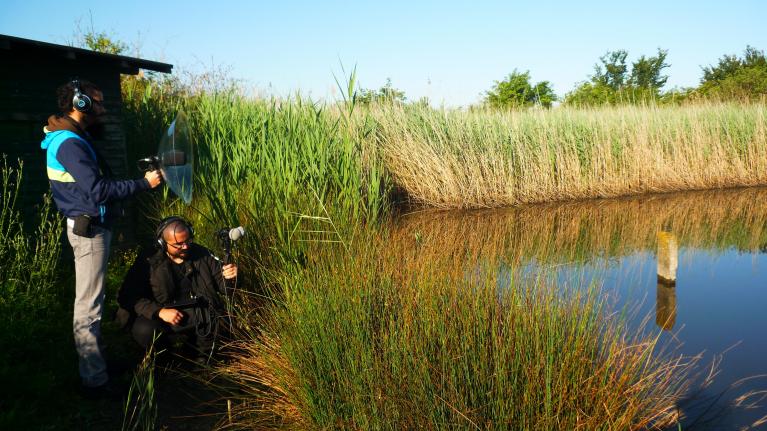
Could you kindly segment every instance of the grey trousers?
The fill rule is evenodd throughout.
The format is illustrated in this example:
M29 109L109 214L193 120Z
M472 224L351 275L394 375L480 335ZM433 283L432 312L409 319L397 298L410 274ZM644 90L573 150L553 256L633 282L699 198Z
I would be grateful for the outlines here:
M101 385L108 381L106 366L102 351L100 326L104 304L107 263L112 235L111 231L100 227L93 227L94 237L88 238L75 235L72 231L72 226L67 226L67 236L74 253L74 258L76 281L76 292L74 304L73 325L74 340L79 359L79 372L84 386L93 387Z

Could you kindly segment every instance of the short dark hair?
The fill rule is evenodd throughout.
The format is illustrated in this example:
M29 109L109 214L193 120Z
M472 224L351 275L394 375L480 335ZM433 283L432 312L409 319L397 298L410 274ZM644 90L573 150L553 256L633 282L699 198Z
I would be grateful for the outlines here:
M185 231L190 234L192 234L192 232L187 224L182 220L174 220L169 223L165 226L163 228L161 232L162 237L165 238L165 232L171 232L175 236L176 233Z
M70 81L58 87L56 94L57 94L57 104L61 114L67 115L66 114L72 111L73 107L72 101L73 101L75 91L73 81ZM79 88L82 93L92 98L94 93L97 91L101 91L100 88L91 82L86 80L79 80Z

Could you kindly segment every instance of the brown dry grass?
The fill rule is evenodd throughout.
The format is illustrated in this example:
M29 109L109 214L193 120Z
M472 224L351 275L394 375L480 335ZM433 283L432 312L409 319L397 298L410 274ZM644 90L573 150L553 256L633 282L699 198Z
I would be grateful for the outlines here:
M378 125L372 138L396 184L417 202L440 208L468 208L497 207L539 202L677 191L767 184L767 110L764 104L743 105L707 103L680 107L642 107L634 106L584 109L562 108L549 111L530 111L503 113L488 111L437 111L416 106L384 105L370 110Z

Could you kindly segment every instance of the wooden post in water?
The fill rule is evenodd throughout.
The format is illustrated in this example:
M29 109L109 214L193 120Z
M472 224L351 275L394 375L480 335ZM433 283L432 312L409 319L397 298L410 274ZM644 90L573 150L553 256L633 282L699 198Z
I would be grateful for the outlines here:
M676 315L676 294L675 289L678 264L678 246L676 238L671 232L659 231L658 236L657 265L656 313L656 324L664 330L672 330L675 323Z

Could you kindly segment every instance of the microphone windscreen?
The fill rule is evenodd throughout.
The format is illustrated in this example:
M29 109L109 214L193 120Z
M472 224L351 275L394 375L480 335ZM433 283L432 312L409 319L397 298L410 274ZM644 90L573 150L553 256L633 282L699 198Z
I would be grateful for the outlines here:
M229 237L232 241L236 241L238 240L245 235L245 229L241 226L234 228L229 231Z
M162 154L161 159L164 166L182 166L186 164L186 159L184 151L172 150Z

